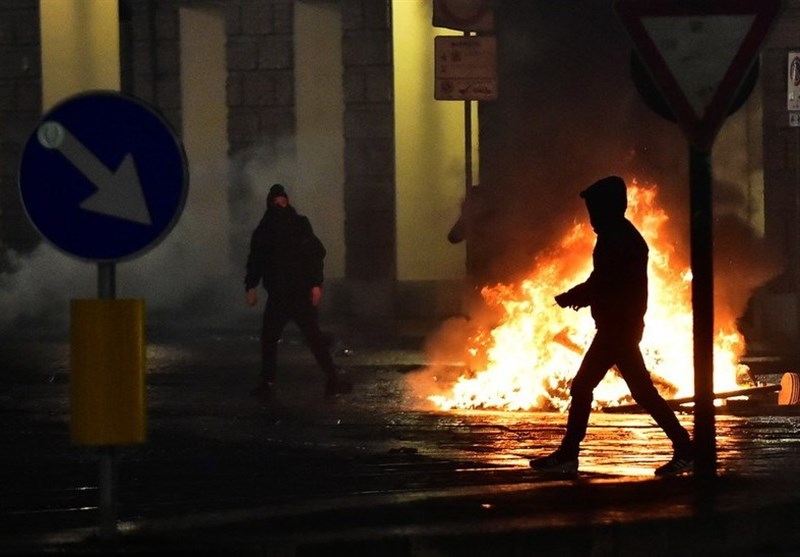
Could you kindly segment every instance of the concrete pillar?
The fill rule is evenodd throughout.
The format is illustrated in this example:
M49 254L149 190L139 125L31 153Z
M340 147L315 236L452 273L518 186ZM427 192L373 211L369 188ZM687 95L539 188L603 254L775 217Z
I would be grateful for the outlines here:
M203 257L208 259L207 272L222 272L228 269L230 222L228 196L227 153L228 149L227 124L225 46L225 19L223 10L180 8L180 66L181 82L182 138L188 161L191 180L182 226L190 228L188 233L203 249Z
M395 147L397 230L397 276L400 281L419 281L457 279L465 275L465 250L463 244L453 245L447 242L448 231L457 219L465 193L464 106L462 101L434 101L434 39L436 35L461 34L455 31L432 27L431 3L395 0L393 4L393 21L396 143Z
M344 141L343 116L344 110L341 23L341 11L338 3L296 2L295 7L295 80L297 183L289 184L294 206L310 218L315 231L325 245L327 252L325 267L326 278L343 278L345 274L344 209Z

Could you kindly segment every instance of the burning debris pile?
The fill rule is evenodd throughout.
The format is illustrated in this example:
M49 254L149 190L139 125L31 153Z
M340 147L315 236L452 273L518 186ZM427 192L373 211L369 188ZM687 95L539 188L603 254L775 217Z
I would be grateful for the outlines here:
M448 367L437 363L424 371L427 378L435 377L435 395L429 381L425 381L426 397L441 409L555 410L565 412L569 403L569 385L594 334L594 324L588 307L576 312L557 307L553 296L586 279L591 271L591 257L595 236L588 222L575 222L558 244L538 256L529 275L518 284L500 284L484 287L481 293L485 309L492 314L491 325L476 325L478 318L462 325L461 330L468 338L466 344L460 343L459 365ZM681 262L666 231L667 215L657 203L657 187L638 184L634 179L628 187L629 203L626 215L642 233L650 248L649 271L649 299L645 330L641 346L645 361L657 387L665 398L691 395L693 390L691 275L688 263ZM745 348L744 337L738 332L734 316L722 323L719 316L730 312L718 312L714 356L714 386L723 390L738 390L748 375L748 368L737 363ZM632 399L624 381L612 370L595 391L595 406L608 407L631 403Z

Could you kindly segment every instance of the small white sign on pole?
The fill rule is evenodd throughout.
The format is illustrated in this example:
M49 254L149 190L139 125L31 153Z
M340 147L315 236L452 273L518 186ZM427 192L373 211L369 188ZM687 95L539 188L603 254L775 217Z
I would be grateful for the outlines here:
M787 68L787 110L792 111L796 111L800 110L800 52L794 51L788 53Z
M480 36L436 36L435 41L435 100L472 100L483 101L496 99L498 94L497 82L496 37Z

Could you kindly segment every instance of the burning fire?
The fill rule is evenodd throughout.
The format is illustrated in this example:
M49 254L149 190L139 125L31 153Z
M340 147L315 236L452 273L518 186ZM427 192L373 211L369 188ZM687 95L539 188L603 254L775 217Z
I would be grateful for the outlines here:
M481 294L486 305L499 313L495 326L474 332L467 342L466 372L456 380L449 395L434 395L427 397L442 409L556 410L565 412L569 403L569 385L594 334L594 322L587 307L577 311L557 307L554 296L585 280L591 272L591 255L596 237L587 221L573 225L558 245L537 257L534 269L527 278L515 285L500 284L483 288ZM689 268L675 262L674 245L663 235L668 216L656 203L657 188L641 186L634 180L629 184L627 217L639 230L649 245L649 299L641 350L657 388L666 398L691 396L693 392L693 365L691 275ZM737 362L745 347L743 336L738 332L733 318L721 324L718 317L714 353L714 389L737 390L737 378L746 374L747 368ZM600 407L632 402L626 383L611 370L595 391L595 406Z

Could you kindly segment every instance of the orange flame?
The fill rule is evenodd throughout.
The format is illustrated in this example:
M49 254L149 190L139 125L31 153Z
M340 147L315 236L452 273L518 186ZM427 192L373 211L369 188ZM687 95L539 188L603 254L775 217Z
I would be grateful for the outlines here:
M569 403L569 385L594 334L594 323L588 308L577 311L557 307L554 296L585 280L591 271L591 253L596 239L589 224L581 222L573 225L558 245L537 257L533 272L517 285L499 284L481 289L486 306L497 310L500 316L493 328L478 330L468 341L467 371L456 380L449 394L428 396L440 409L488 408L506 410L566 410ZM641 186L634 180L629 184L627 217L640 231L650 247L649 270L649 298L641 349L655 384L665 397L691 396L693 389L691 274L688 267L675 262L675 247L663 234L668 215L655 203L657 188ZM737 363L744 350L744 339L731 319L729 323L718 323L714 352L714 386L723 390L737 390L737 378L746 374L748 368ZM611 371L595 391L595 407L617 405L631 401L627 385Z

